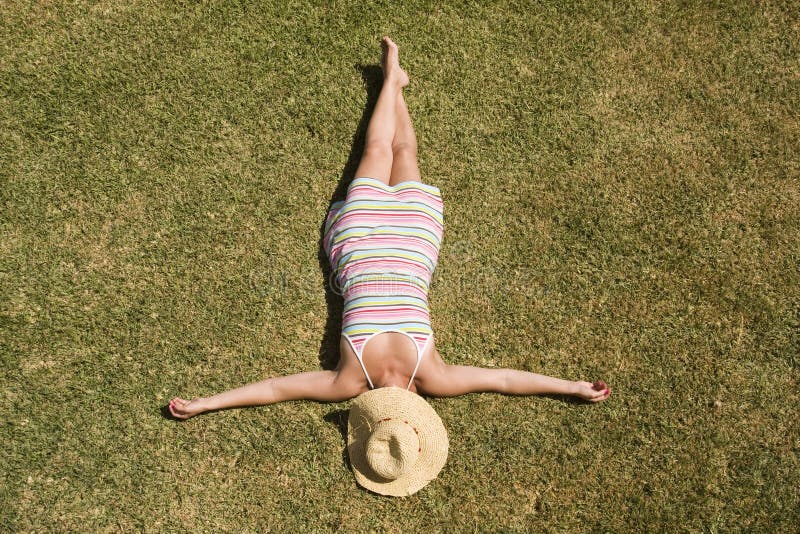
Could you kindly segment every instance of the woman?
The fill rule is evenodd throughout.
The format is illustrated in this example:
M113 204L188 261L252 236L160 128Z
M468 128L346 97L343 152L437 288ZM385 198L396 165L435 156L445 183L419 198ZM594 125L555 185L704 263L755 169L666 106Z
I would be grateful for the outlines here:
M435 347L427 302L427 292L436 263L442 234L442 200L437 187L422 183L417 161L417 143L402 91L410 80L400 66L397 45L386 36L382 41L384 82L366 133L364 152L345 201L333 205L326 223L324 244L345 300L339 364L335 370L307 372L288 376L270 378L209 397L189 400L174 397L168 407L175 418L186 419L207 411L304 399L323 401L344 401L376 388L397 387L416 393L439 397L454 396L472 392L492 392L520 395L553 394L570 395L592 402L604 401L611 393L603 382L569 381L519 370L483 368L445 364Z

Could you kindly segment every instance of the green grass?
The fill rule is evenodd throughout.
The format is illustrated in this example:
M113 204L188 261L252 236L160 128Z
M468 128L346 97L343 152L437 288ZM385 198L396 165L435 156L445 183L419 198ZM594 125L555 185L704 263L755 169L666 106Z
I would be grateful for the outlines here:
M800 313L800 8L796 2L606 2L384 3L380 5L246 2L209 4L5 2L0 7L0 410L0 527L20 531L438 530L549 531L792 531L800 520L800 432L797 425ZM386 499L358 489L342 457L344 443L337 424L348 405L303 402L213 414L180 424L162 417L161 408L172 395L204 395L268 376L318 368L329 313L318 256L319 231L329 202L351 169L369 93L359 67L377 64L381 34L394 36L413 83L405 93L419 134L422 174L445 195L446 235L430 299L439 350L451 363L521 368L574 379L602 377L616 390L609 402L589 407L552 399L474 395L432 402L449 430L451 454L439 478L411 499Z

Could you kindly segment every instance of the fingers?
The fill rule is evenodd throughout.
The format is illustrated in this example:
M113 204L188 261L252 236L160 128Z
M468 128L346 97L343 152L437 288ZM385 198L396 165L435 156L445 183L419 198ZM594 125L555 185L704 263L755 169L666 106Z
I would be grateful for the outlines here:
M592 398L586 399L593 403L602 401L606 399L610 396L611 392L610 388L606 387L606 389L598 391L593 391Z
M189 418L185 408L188 401L176 397L169 402L168 408L172 416L180 419L184 419Z

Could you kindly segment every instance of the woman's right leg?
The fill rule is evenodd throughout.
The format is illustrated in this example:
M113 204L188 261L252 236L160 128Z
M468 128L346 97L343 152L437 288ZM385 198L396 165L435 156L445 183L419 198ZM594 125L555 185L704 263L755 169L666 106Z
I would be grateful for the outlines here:
M382 181L388 184L391 176L393 163L393 155L392 144L395 137L397 105L397 101L403 87L408 84L408 77L399 65L399 55L397 45L387 37L382 39L383 55L384 82L367 129L364 150L360 163L356 171L355 177L371 177Z

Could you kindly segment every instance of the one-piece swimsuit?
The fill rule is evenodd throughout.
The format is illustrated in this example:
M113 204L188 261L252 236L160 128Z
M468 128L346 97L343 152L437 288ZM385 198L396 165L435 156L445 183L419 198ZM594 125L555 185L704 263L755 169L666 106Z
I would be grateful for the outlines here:
M428 304L428 291L437 262L443 234L443 203L439 188L421 182L409 181L390 186L376 179L359 176L351 182L345 200L332 204L324 229L323 246L330 260L333 271L331 286L342 294L344 299L342 334L354 351L370 386L374 388L363 361L363 348L372 336L385 332L397 332L408 336L414 343L417 350L417 361L407 387L411 386L426 348L433 337Z

